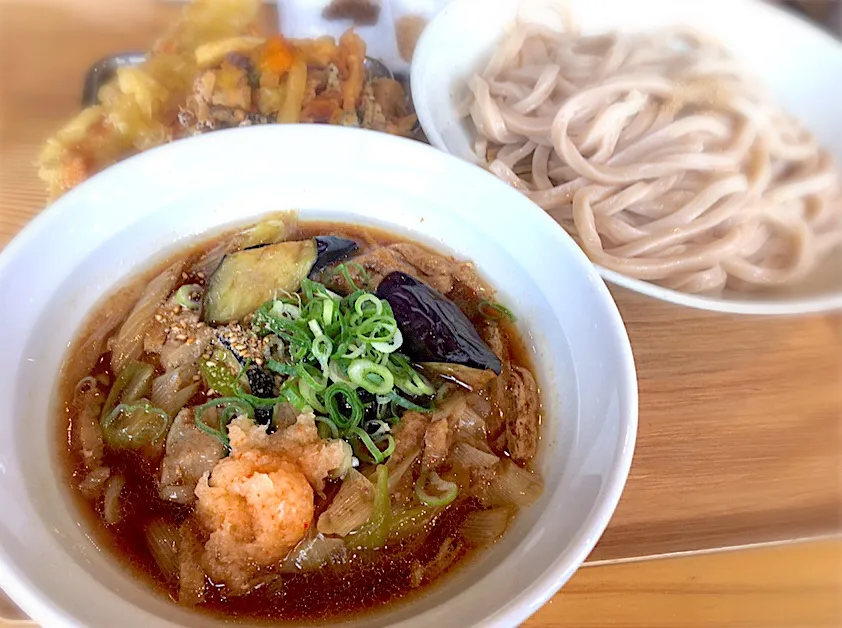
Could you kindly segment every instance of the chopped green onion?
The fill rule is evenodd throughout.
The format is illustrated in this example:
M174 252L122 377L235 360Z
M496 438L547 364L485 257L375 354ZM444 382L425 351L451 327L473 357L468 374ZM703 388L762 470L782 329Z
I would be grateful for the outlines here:
M194 419L196 427L207 434L216 438L227 448L229 447L229 441L227 433L227 425L235 416L246 415L249 419L254 420L254 408L240 398L234 397L221 397L209 401L195 409ZM223 413L219 418L219 425L215 428L206 424L202 419L203 413L209 409L219 407L224 407Z
M340 264L336 266L333 276L335 276L336 272L340 272L344 279L348 288L353 291L359 290L351 277L346 264Z
M373 294L369 293L363 293L354 301L354 309L359 316L366 316L366 304L372 304L368 311L373 311L374 316L380 316L383 310L383 306L381 300Z
M359 427L354 427L347 432L356 436L361 441L368 451L375 463L379 464L384 462L394 451L396 445L395 440L391 434L387 435L388 445L386 450L381 451L368 433L363 429Z
M506 318L513 322L516 322L516 317L508 308L499 303L486 300L481 300L478 305L478 310L481 315L490 320L499 320Z
M199 298L193 298L201 295L202 287L195 284L187 284L180 287L176 292L174 297L177 304L189 310L199 310L201 305Z
M346 377L346 373L344 372L339 364L336 360L331 360L329 364L328 373L330 378L333 382L349 384L352 382Z
M435 390L427 379L422 375L410 367L403 376L395 377L395 385L405 393L411 396L426 396L434 394Z
M317 337L323 335L323 333L319 325L318 321L314 320L309 320L308 325L314 337Z
M353 359L358 358L365 353L365 345L358 345L350 344L347 351L344 355L338 356L344 359Z
M391 372L386 367L365 359L356 359L350 363L347 370L349 379L355 384L374 394L385 394L392 390L394 383L394 378Z
M443 480L436 471L431 471L423 470L415 484L415 492L420 501L428 506L437 507L445 506L451 503L456 497L458 493L458 488L455 483ZM428 478L433 487L439 492L438 496L430 495L425 488Z
M298 374L297 367L293 365L277 361L273 359L269 359L266 363L268 369L282 375L292 376Z
M329 358L333 350L333 342L325 335L320 335L315 337L311 346L311 352L315 358L319 361L323 371L327 370Z
M328 383L326 377L314 367L305 363L300 363L296 368L297 373L315 392L324 392L327 388Z
M351 278L351 275L348 269L353 267L361 276L366 285L371 284L371 278L368 273L360 262L348 262L348 263L336 265L332 277L336 276L336 273L341 273L343 278L347 282L348 286L351 290L358 290L357 286Z
M387 398L398 406L410 410L417 412L426 413L434 411L430 408L426 408L406 399L393 391L387 394Z
M384 420L374 419L365 423L366 430L375 442L378 442L390 432L391 428ZM377 430L371 433L368 428L370 425L377 425Z
M348 430L359 425L362 420L364 412L363 406L356 392L349 385L338 382L331 385L324 394L325 404L330 418L339 429L344 430ZM350 414L344 414L339 406L339 397L343 398L350 410Z
M322 317L325 327L329 327L333 321L333 317L335 309L335 304L332 298L329 297L324 300L324 303L322 309Z
M403 337L400 329L396 329L393 338L387 342L376 341L371 343L372 348L384 354L388 354L392 353L401 347L403 343Z
M301 308L298 306L280 301L275 301L270 311L270 314L278 318L283 318L291 320L298 320L301 316Z
M317 391L304 379L300 379L298 382L298 387L301 395L310 407L311 407L316 411L323 413L328 412L328 408L320 401L317 395Z
M395 335L397 331L397 324L394 319L390 319L386 317L376 317L367 319L357 327L357 337L366 342L389 342Z
M281 387L281 394L287 401L289 403L300 412L304 411L308 406L307 402L302 395L299 389L298 382L296 379L288 379Z

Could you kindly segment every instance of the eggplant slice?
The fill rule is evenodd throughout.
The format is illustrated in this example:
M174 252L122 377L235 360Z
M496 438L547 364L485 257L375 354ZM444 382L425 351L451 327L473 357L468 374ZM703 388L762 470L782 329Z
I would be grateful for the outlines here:
M314 238L317 251L317 258L310 272L312 279L312 275L327 266L347 258L356 253L359 247L355 241L337 236L318 236Z
M418 362L446 362L464 365L475 369L490 370L497 374L501 372L502 365L499 359L483 341L470 321L456 304L440 293L406 273L395 271L386 276L377 287L377 296L390 304L404 340L404 349L412 360Z
M243 318L257 309L265 302L285 292L294 292L298 290L302 279L306 278L317 257L316 244L312 240L279 243L245 250L226 256L209 280L204 302L203 315L206 322L215 323L226 323Z
M312 239L255 246L226 256L209 280L204 302L203 315L205 322L220 324L242 319L256 310L264 303L284 293L295 293L300 287L301 281L313 272L352 254L359 248L355 241L333 236L319 236Z

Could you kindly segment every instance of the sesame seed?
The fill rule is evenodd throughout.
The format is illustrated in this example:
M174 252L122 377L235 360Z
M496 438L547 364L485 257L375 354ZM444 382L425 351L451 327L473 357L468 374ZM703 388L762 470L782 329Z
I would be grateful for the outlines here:
M175 314L179 314L181 312L182 308L182 306L180 305L176 305L175 307L174 305L173 311Z
M156 314L155 317L154 317L157 322L162 322L163 320L163 316L159 314Z
M216 362L210 360L206 362L206 366L212 368L216 366Z
M237 351L241 351L241 352L246 350L246 345L241 343L237 343L239 344L235 344L234 347Z
M188 337L187 336L187 335L182 333L175 336L176 340L182 341L186 341Z
M205 273L203 272L198 272L197 275L198 278L203 279L205 278Z
M188 337L186 341L186 344L191 345L189 344L194 344L196 341L196 339L192 337Z
M206 396L211 396L216 393L215 392L214 389L210 388L206 391Z
M200 378L198 374L194 375L193 375L192 379L194 382L199 381Z
M171 329L170 327L165 327L164 330L165 333L168 334L170 333Z
M182 272L182 279L188 279L188 276L186 272Z
M262 366L264 361L262 358L258 357L257 356L254 360L256 365L261 366Z

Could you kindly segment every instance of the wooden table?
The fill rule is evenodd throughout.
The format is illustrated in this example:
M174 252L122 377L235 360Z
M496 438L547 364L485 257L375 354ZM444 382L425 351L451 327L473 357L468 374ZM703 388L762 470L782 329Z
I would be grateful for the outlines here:
M842 315L815 316L795 319L728 316L678 308L614 288L635 351L640 383L640 428L637 449L627 488L610 526L589 559L590 567L578 573L567 588L527 624L533 628L556 626L705 626L739 622L740 626L842 625L842 543L831 541L630 564L608 564L650 557L817 536L838 531L842 523L842 441L839 428L842 409ZM0 247L6 243L44 206L44 194L33 164L44 139L78 108L82 77L92 62L113 52L146 49L177 13L179 8L146 0L107 2L95 0L0 0ZM266 23L274 22L274 9L266 9ZM0 601L0 617L13 613Z

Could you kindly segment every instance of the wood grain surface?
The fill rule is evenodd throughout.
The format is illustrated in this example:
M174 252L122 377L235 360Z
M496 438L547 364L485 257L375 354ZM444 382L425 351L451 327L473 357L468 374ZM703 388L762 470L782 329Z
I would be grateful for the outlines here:
M676 307L618 289L613 290L633 343L640 384L640 425L637 450L627 488L611 524L589 560L604 561L812 536L840 529L842 525L842 361L842 315L789 318L736 317ZM145 0L106 2L98 0L0 0L0 248L8 242L44 205L44 192L33 165L44 139L78 109L84 72L95 60L116 52L146 49L180 10L177 6ZM573 582L582 587L578 600L553 605L559 618L577 605L612 595L612 575L597 576L603 568L586 571ZM639 567L678 584L684 572L672 568L687 559L672 559L657 567ZM788 569L774 585L798 587L797 570ZM799 548L792 556L805 561L813 550ZM265 8L265 24L275 24L274 8ZM545 626L562 625L544 611L535 621L547 616ZM617 566L610 574L631 573L632 567ZM764 558L745 562L763 570ZM731 575L725 573L721 588L727 588Z
M586 567L579 570L561 592L524 624L523 628L835 628L842 626L842 541L825 541L696 556L624 564ZM0 628L34 628L34 624L22 620L5 622L0 618ZM0 593L0 617L23 617L4 602Z

